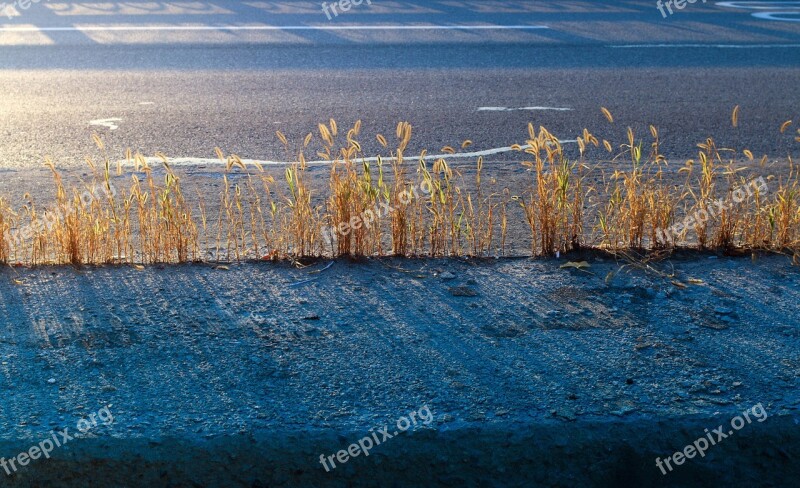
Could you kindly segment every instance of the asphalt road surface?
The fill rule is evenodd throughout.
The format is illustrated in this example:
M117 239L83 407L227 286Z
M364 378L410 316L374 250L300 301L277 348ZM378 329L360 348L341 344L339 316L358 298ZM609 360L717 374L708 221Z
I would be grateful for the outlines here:
M655 273L620 272L608 283L604 277L619 266L611 260L588 256L592 273L560 269L556 260L374 260L357 264L341 259L323 271L323 262L301 270L286 264L233 264L226 270L200 265L155 267L139 270L120 267L17 269L17 284L0 279L0 392L0 453L6 460L48 437L47 431L69 429L76 439L46 458L0 473L3 487L438 487L797 487L800 450L800 338L796 306L800 293L800 275L785 257L674 260L670 269L683 283L691 276L704 284L679 288ZM723 435L704 455L659 469L655 459L664 459L718 426ZM324 465L319 461L384 428L388 433L369 455ZM79 434L78 422L106 406L114 420ZM414 430L398 432L399 418L422 410ZM734 418L749 410L752 414L736 428Z
M525 1L375 0L325 11L319 1L75 2L43 1L5 6L0 19L0 167L19 169L39 167L47 154L62 166L80 165L85 156L94 154L91 132L103 133L113 155L129 147L149 155L159 151L176 158L213 158L216 145L245 158L284 161L291 158L273 132L279 128L296 144L320 122L333 117L343 126L362 118L366 152L377 153L374 133L392 134L396 122L407 119L416 128L411 152L426 148L433 151L471 139L477 152L524 142L527 122L543 125L565 140L573 139L585 127L621 145L628 125L644 136L650 123L659 127L665 155L675 158L692 157L697 143L712 135L725 145L781 157L796 145L791 134L780 135L778 128L787 118L800 122L800 2L699 2L659 9L655 1ZM741 104L741 124L735 131L731 126L731 109ZM617 120L611 126L598 107L608 106Z

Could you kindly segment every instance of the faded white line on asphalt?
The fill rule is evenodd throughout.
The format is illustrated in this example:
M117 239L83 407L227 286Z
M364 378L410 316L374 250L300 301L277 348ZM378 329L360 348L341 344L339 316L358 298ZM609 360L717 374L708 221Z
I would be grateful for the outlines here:
M800 1L723 1L721 2L716 2L715 5L723 7L739 9L758 9L765 10L763 9L793 8L800 7Z
M461 159L495 155L515 151L510 147L503 147L492 149L465 153L447 154L429 154L424 157L425 160L433 160L442 158L447 159ZM215 158L169 158L168 162L173 165L180 166L217 165L226 165L227 163ZM255 160L251 159L242 159L243 164L251 166L257 163L266 166L289 166L297 162ZM374 162L378 162L378 157L362 158L354 159L352 163ZM306 161L307 165L326 165L331 164L331 161L325 160ZM151 165L159 165L163 161L159 158L154 157L144 158ZM408 161L415 160L420 160L419 156L410 156L403 158ZM381 157L382 161L389 162L393 161L397 158L391 157ZM577 143L577 140L562 140L561 144ZM530 145L522 145L522 149L529 149ZM134 164L132 163L122 162L125 164Z
M100 119L89 121L90 125L96 126L105 127L113 131L119 128L116 122L120 122L123 120L120 118L108 118L106 119Z
M507 107L479 107L477 111L497 111L501 112L518 111L572 111L572 108L558 107L530 106L532 107L509 108Z
M800 12L796 11L781 11L777 12L760 12L751 14L753 17L765 20L779 21L790 22L800 22Z
M183 26L172 25L168 26L81 26L59 27L30 27L26 26L14 27L0 27L0 32L81 32L104 31L342 31L365 30L390 31L397 30L426 30L430 31L443 30L530 30L549 29L549 26L539 25L388 25L384 26L376 25L354 25L348 26L344 25L330 26L301 26L297 25L285 26L258 25L252 26L213 26L209 25Z
M695 48L719 48L742 49L761 48L759 49L770 48L800 48L800 44L747 44L743 45L727 44L632 44L630 45L613 45L607 46L613 48Z

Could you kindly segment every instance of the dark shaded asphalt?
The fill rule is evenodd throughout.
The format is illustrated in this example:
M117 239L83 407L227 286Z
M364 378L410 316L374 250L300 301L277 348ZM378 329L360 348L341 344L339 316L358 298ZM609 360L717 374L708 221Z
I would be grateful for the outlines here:
M227 270L202 265L131 267L51 267L0 270L0 414L0 455L10 458L65 427L76 435L75 441L9 476L0 471L3 486L116 486L302 487L399 486L488 486L707 487L796 486L800 448L800 350L796 306L800 293L800 274L785 256L732 258L695 255L653 265L687 284L682 289L654 273L620 270L617 262L588 255L592 273L561 269L557 260L338 260L328 269L323 262L301 270L285 264L231 264ZM427 406L429 422L376 447L329 472L318 461L383 428L396 433L399 418ZM731 431L730 437L663 475L655 464L719 426ZM74 431L78 421L108 405L115 422L82 435ZM731 420L756 406L762 410L734 434Z

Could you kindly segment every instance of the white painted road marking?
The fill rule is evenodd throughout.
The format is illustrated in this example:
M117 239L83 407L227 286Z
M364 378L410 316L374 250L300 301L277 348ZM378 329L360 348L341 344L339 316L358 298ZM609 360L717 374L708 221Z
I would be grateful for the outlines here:
M550 29L544 25L387 25L383 26L373 25L301 26L297 25L283 26L262 25L246 26L214 26L208 25L186 26L171 25L165 26L132 26L90 26L46 27L25 26L15 27L0 27L0 32L81 32L104 31L341 31L364 30L390 31L395 30L426 30L430 31L445 30L531 30Z
M515 151L510 147L503 147L492 149L465 153L447 154L429 154L424 157L425 161L438 159L442 158L447 159L456 159L475 158L483 156L488 156ZM222 165L226 165L227 161L221 161L216 158L169 158L168 162L173 165L179 166ZM251 159L241 159L245 165L252 166L256 163L266 166L289 166L297 162L255 160ZM378 162L378 157L362 158L354 159L353 163L359 164L365 162ZM144 159L151 165L161 165L162 159L155 157L149 157ZM324 160L306 161L307 165L324 165L331 164L331 161ZM409 156L403 158L407 161L414 160L419 160L419 156ZM560 140L561 144L577 143L577 140ZM391 162L396 158L390 157L380 157L385 162ZM528 145L522 145L522 151L531 147ZM122 164L127 164L127 161L123 161Z
M796 22L800 21L800 11L781 11L777 12L763 12L753 13L752 16L756 18L767 20L781 21Z
M800 1L724 1L720 2L715 2L717 6L740 9L759 9L764 10L768 9L793 8L800 8Z
M716 2L716 6L745 10L772 10L768 12L757 12L750 14L754 17L763 20L776 21L796 22L800 21L800 1L726 1L722 2Z
M120 118L108 118L106 119L99 119L90 121L90 125L97 126L105 127L113 131L119 128L116 122L120 122L123 120Z
M521 111L572 111L572 108L558 107L531 106L529 107L512 108L504 107L479 107L477 111L496 111L500 112Z
M628 45L610 45L609 48L718 48L741 49L748 49L759 48L763 49L768 48L800 48L800 44L744 44L740 45L732 44L632 44Z

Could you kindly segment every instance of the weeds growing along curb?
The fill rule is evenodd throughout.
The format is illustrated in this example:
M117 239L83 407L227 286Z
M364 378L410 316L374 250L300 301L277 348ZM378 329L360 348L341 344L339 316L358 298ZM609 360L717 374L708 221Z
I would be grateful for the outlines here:
M579 159L569 160L558 137L529 123L526 144L513 146L531 176L526 190L514 195L507 186L487 185L483 158L477 158L472 182L449 164L447 156L431 161L425 152L414 158L405 156L413 133L411 125L403 121L397 127L394 144L381 134L375 138L389 154L371 163L359 144L360 120L343 135L333 119L303 140L302 149L279 182L257 163L246 165L238 156L216 152L226 166L216 215L209 215L202 194L195 205L188 202L180 180L165 155L159 153L164 181L158 180L146 157L128 152L124 161L112 163L101 138L93 136L104 158L100 166L88 160L92 175L89 183L67 189L53 162L46 161L54 177L55 197L51 208L38 207L27 194L21 207L0 196L0 263L31 265L49 264L168 263L215 260L290 259L325 256L439 256L473 257L505 255L509 229L526 229L532 257L592 248L614 253L629 250L669 251L688 247L718 251L762 251L788 253L797 259L800 248L800 170L788 155L789 174L770 175L767 156L758 159L748 150L720 149L711 138L700 143L697 158L685 162L677 172L679 182L666 177L668 162L660 152L659 132L652 126L643 138L628 129L626 142L618 147L585 129L577 139ZM316 195L310 185L305 153L314 143L321 145L317 155L330 163L327 195ZM115 188L112 177L130 176L127 188ZM287 137L277 131L278 137L290 153ZM779 130L785 136L792 122L788 121ZM453 147L444 147L442 153L455 154ZM738 106L731 119L738 126ZM609 123L613 123L612 114L603 108Z

